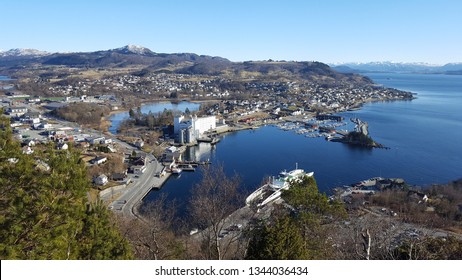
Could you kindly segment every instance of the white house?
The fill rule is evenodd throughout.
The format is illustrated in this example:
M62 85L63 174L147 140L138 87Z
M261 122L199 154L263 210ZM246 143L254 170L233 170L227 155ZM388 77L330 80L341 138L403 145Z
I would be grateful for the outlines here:
M60 143L57 145L57 149L60 150L68 150L68 144L66 143Z
M135 141L134 145L138 148L141 149L144 145L144 141L140 139L136 141Z
M101 174L103 175L100 175L94 179L94 183L98 185L103 186L107 184L108 182L108 178L105 174Z
M107 157L102 157L98 156L96 157L90 161L92 164L96 164L98 165L103 163L107 161Z

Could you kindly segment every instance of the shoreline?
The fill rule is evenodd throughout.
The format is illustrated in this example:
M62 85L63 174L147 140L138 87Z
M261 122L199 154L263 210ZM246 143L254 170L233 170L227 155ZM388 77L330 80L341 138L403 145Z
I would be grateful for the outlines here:
M160 178L155 177L148 179L148 184L145 184L139 188L136 192L125 204L121 212L122 216L137 218L144 221L145 219L139 210L142 205L143 200L152 189L160 190L171 175L169 172L166 175ZM263 122L261 121L254 125L243 125L231 127L229 126L224 130L214 132L218 135L246 130L256 129L269 124L275 124L290 121L290 118L296 120L301 118L292 116L288 116L280 119L276 119L269 122ZM328 114L338 114L353 110L360 110L365 105L369 103L399 101L409 101L415 99L414 95L412 99L392 99L372 100L368 100L364 102L359 102L347 110L334 112L325 112ZM119 109L110 112L105 118L105 121L110 123L109 127L113 124L108 118L113 115L119 113L128 112L128 109ZM160 100L141 104L143 106L151 104L168 103L173 103L172 100ZM195 102L200 103L213 102L217 100L194 101L186 100L181 100L177 102ZM315 112L310 112L304 117L312 117L317 116ZM118 134L112 134L108 129L104 132L117 138ZM124 210L128 208L128 211Z

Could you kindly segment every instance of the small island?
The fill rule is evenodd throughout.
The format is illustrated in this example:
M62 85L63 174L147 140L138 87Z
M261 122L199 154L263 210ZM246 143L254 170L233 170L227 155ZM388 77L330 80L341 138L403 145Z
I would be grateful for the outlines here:
M333 139L330 141L345 143L351 145L363 147L368 148L387 148L384 146L376 142L369 136L368 129L368 123L361 120L357 118L352 118L351 121L356 124L355 131L349 132L342 137Z

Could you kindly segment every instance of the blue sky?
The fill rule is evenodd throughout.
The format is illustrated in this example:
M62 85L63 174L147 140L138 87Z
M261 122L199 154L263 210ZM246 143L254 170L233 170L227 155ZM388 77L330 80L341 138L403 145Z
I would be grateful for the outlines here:
M273 59L278 60L314 60L328 63L339 62L363 62L376 61L421 62L440 64L462 61L462 0L437 0L433 1L419 0L317 0L294 1L286 0L277 1L267 0L198 0L192 1L166 0L158 1L150 0L112 1L96 0L63 1L40 0L33 1L15 0L2 0L0 4L2 28L0 44L0 51L15 48L33 48L50 52L67 51L92 51L116 48L129 44L142 45L157 53L190 52L224 57L234 61Z

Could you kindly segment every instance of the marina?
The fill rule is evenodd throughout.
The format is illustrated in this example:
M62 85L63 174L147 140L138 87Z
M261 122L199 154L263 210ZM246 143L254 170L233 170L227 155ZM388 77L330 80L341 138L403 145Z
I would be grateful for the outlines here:
M348 125L348 123L343 121L344 118L339 116L323 115L322 119L318 119L318 117L307 120L297 121L290 121L282 122L276 125L280 129L284 131L292 131L297 134L302 135L308 138L325 137L323 138L331 137L335 137L339 133L340 135L344 135L348 132L345 129L341 130L337 129Z

